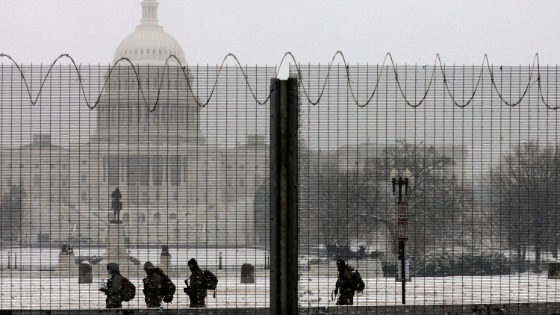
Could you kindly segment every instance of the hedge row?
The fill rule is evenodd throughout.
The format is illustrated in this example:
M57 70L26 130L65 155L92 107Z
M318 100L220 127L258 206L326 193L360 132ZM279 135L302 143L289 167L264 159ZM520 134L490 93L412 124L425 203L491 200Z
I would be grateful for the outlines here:
M504 254L493 252L489 252L477 254L470 253L456 254L454 255L447 252L441 253L429 253L421 257L412 257L410 260L410 271L412 276L421 277L463 276L474 276L503 275L511 273L510 262ZM384 259L382 262L382 269L385 277L392 277L396 276L396 261L393 259Z

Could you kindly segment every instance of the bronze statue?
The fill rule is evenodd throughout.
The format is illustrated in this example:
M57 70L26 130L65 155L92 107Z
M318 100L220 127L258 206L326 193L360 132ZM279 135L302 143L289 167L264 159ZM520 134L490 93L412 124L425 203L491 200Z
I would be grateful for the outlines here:
M111 194L112 200L113 220L111 220L111 223L116 223L118 224L123 222L119 219L120 214L120 210L122 210L122 200L121 202L122 195L118 187L117 187L113 193Z

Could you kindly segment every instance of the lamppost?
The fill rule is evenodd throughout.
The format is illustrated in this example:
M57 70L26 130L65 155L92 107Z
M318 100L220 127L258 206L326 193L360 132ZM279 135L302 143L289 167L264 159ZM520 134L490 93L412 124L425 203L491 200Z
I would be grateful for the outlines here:
M408 177L411 173L407 169L404 173L404 180L401 174L397 179L397 172L394 168L391 172L393 192L395 196L397 186L398 188L397 217L398 245L398 261L400 261L400 266L396 266L400 269L400 279L397 272L397 280L402 282L402 304L405 304L405 297L407 276L406 267L405 243L408 239L407 231L408 219L408 203L403 200L403 185L405 189L404 194L407 195L408 191L409 178Z

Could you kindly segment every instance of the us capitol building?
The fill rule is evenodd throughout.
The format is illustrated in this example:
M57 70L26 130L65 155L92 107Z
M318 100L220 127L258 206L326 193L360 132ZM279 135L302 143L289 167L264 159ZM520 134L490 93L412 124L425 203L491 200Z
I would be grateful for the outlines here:
M183 73L175 60L170 59L170 66L167 70L163 67L169 55L175 55L182 64L186 64L185 55L179 43L158 24L157 14L158 4L156 0L143 0L142 4L142 19L136 30L122 41L116 50L113 63L124 57L128 58L139 67L141 85L148 104L152 107L160 89L159 104L152 113L148 110L138 88L138 80L129 64L124 62L115 67L97 107L96 129L89 142L67 147L60 147L52 143L48 134L35 134L31 143L21 148L2 148L2 196L6 196L12 187L20 185L25 193L21 214L12 214L9 219L3 210L2 226L7 233L2 233L2 242L20 245L74 243L105 244L108 223L112 215L110 194L118 186L123 195L121 217L132 244L193 244L209 246L252 246L258 242L255 232L255 191L264 184L267 173L267 145L264 135L248 135L246 143L231 147L207 143L199 123L200 108L188 88ZM13 226L16 215L21 223L19 229Z

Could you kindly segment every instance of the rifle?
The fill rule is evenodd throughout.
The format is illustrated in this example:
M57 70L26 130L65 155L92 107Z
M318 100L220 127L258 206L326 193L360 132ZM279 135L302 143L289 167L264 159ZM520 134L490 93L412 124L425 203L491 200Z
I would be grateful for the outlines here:
M331 292L331 301L334 301L336 297L338 294L338 288L337 288Z
M104 280L102 281L95 281L95 283L98 283L99 289L99 291L104 292L106 294L107 294L106 292L108 288L108 282Z
M184 292L188 295L190 295L189 293L191 292L191 288L189 284L189 279L187 279L186 278L185 283L187 286L188 287L184 288Z

